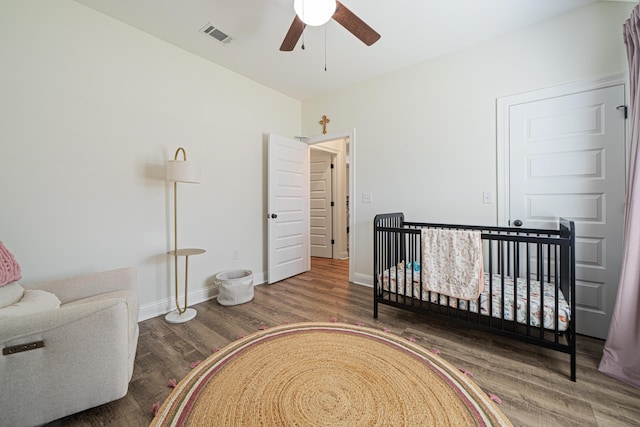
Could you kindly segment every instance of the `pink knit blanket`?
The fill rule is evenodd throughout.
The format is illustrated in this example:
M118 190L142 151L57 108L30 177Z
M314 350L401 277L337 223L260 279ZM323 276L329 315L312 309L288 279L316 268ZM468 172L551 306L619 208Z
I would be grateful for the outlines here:
M4 285L11 282L21 279L21 269L19 265L16 261L14 257L8 249L4 245L0 240L0 286Z

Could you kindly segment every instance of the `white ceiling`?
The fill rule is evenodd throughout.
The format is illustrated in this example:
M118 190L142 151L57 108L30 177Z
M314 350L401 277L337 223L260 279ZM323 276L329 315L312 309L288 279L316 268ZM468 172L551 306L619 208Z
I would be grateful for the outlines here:
M75 0L78 2L292 97L302 100L326 93L466 47L548 18L601 0L378 0L341 0L343 4L381 34L381 39L369 48L333 20L323 27L307 27L304 34L305 50L300 49L300 42L292 52L280 52L279 47L294 17L293 0ZM209 22L234 39L227 44L222 44L198 31ZM326 35L326 72L325 66L325 31Z

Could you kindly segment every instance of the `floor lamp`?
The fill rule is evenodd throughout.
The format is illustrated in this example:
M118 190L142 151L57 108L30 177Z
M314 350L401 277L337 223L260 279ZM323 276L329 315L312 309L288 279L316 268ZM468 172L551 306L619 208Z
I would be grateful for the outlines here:
M196 317L197 311L192 308L188 308L187 300L188 292L188 268L189 256L205 253L205 249L187 248L179 249L178 243L177 218L177 183L199 183L199 171L196 166L187 161L187 157L185 149L181 147L177 149L173 160L168 161L167 166L167 180L173 182L174 202L174 250L168 252L168 254L174 257L175 283L175 296L176 310L169 313L165 316L165 320L170 323L181 323L186 322ZM179 257L185 257L184 294L184 303L181 308L179 301L179 276L178 271L179 261ZM183 160L178 160L180 153L182 153Z

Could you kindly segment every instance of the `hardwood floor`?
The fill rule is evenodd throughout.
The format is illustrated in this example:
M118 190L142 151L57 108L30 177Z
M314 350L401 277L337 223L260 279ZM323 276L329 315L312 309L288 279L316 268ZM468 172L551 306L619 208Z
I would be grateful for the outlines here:
M256 286L254 300L244 305L222 307L214 300L197 305L198 315L193 321L179 325L167 324L161 316L140 323L140 335L133 376L127 396L117 401L53 422L51 426L145 426L150 422L152 405L165 399L171 391L166 382L173 378L179 380L188 373L192 362L206 358L216 346L221 347L243 335L254 332L261 327L301 321L327 321L335 317L339 322L354 323L361 322L373 328L389 328L393 333L414 339L426 348L440 350L441 356L455 366L472 372L474 381L486 392L494 393L502 399L501 409L516 426L625 426L640 425L640 390L599 373L597 369L604 341L580 336L577 343L578 353L577 383L570 382L568 355L517 342L484 332L451 326L444 322L381 305L378 320L372 318L372 289L348 283L348 262L313 258L311 271L275 284Z

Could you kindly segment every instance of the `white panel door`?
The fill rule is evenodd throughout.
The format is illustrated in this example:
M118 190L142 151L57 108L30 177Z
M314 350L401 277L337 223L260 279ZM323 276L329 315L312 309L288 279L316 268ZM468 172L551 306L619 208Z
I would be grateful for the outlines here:
M556 228L558 216L574 220L576 227L576 327L578 333L606 339L615 301L621 265L625 180L625 126L623 112L615 108L624 103L624 85L618 85L604 88L542 99L511 106L509 110L509 148L510 222L520 219L525 227L542 228Z
M311 256L329 258L333 258L333 218L332 195L332 154L317 150L311 150L310 157L310 244Z
M268 211L267 215L268 229L268 283L273 283L304 272L310 270L309 239L309 146L305 143L273 134L269 134L268 149Z

